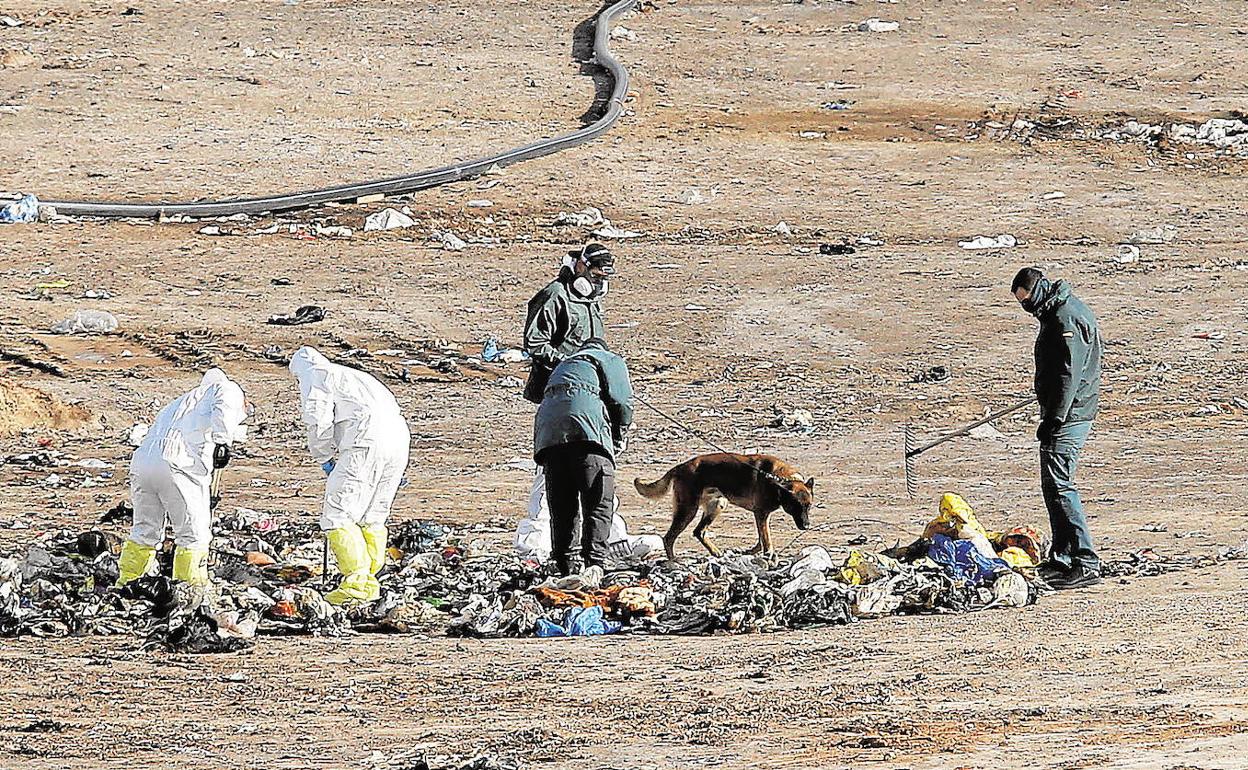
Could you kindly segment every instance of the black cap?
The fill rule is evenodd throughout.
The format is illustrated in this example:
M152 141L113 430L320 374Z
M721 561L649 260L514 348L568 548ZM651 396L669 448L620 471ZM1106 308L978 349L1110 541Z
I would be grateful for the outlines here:
M581 248L569 252L570 256L579 259L583 259L592 267L601 269L608 274L614 274L614 256L604 245L597 243L589 243Z

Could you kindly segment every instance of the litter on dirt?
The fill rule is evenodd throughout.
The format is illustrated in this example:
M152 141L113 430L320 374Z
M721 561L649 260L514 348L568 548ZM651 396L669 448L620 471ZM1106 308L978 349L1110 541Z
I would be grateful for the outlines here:
M965 241L960 241L958 245L963 249L972 250L999 249L1004 248L1012 248L1016 246L1018 242L1015 236L1008 234L1001 234L995 237L985 236L977 236Z
M281 314L270 316L266 323L273 325L281 325L290 326L314 323L322 321L326 316L325 308L315 305L305 305L298 308L294 313L286 315Z
M68 318L51 326L51 331L56 334L72 335L77 334L106 334L116 331L119 326L118 319L109 312L94 310L81 310L76 312Z

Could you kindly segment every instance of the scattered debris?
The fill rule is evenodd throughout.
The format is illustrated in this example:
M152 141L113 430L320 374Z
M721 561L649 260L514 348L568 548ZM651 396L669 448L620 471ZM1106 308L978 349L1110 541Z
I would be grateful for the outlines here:
M39 205L37 197L31 194L26 194L15 201L0 208L0 223L14 224L35 222L39 217Z
M434 231L431 235L431 239L440 243L443 249L453 251L461 251L467 246L466 242L458 237L453 233L449 231Z
M705 203L715 197L715 190L712 190L709 195L704 195L702 191L694 186L683 191L677 198L678 202L685 205L696 205Z
M968 433L970 437L982 440L1005 440L1006 436L1002 433L990 423L986 423L970 430Z
M899 22L881 20L880 18L873 17L860 22L857 26L858 32L864 32L879 33L897 31L900 26Z
M783 236L792 236L792 229L785 221L781 221L771 228L771 231Z
M393 208L387 208L366 217L363 229L366 232L385 230L409 228L415 226L416 222L409 215L410 209L401 212Z
M326 312L323 307L315 305L305 305L298 308L293 314L285 315L278 314L270 316L266 322L266 324L292 326L321 322L326 316Z
M995 237L985 236L978 236L966 241L960 241L958 245L963 249L972 250L1011 248L1015 247L1018 242L1015 236L1008 234L1001 234Z
M52 325L50 329L53 334L79 334L98 333L105 334L117 331L119 324L118 319L109 312L94 310L83 310L74 312L74 315L62 321Z
M609 223L594 230L591 234L595 237L603 239L628 239L642 237L643 233L620 228Z
M623 40L631 42L636 42L636 35L633 31L621 26L617 25L610 30L609 39L614 40Z
M561 212L553 219L552 226L595 227L609 222L603 216L599 209L592 207L588 207L576 213Z
M847 243L834 244L830 243L824 243L819 245L819 253L823 255L848 255L856 253L857 249L854 246Z
M497 339L492 337L484 342L482 350L482 360L487 363L519 363L529 359L529 355L526 351L514 348L501 348Z
M1137 246L1130 244L1118 244L1113 261L1119 264L1131 264L1139 261L1140 255L1140 250Z
M259 635L296 633L334 635L356 631L484 637L562 635L599 631L669 634L742 633L843 623L890 614L958 611L1032 603L1046 588L1032 569L1046 554L1039 535L1026 528L987 533L961 498L946 494L939 514L914 543L877 554L854 550L838 565L821 546L806 547L796 557L774 559L736 554L690 558L674 562L620 561L608 572L594 567L577 576L556 577L538 561L484 552L470 531L455 532L433 522L407 521L391 527L387 563L378 574L383 593L377 602L346 611L326 603L321 592L333 586L320 572L323 537L313 522L279 522L268 514L243 508L218 516L214 524L213 585L207 589L173 582L163 575L149 575L116 590L118 538L96 531L46 533L20 553L0 557L0 636L132 635L144 639L143 648L202 653L230 652L251 647ZM1106 564L1106 575L1158 574L1180 566L1142 550L1124 562ZM1248 544L1217 557L1222 560L1248 557ZM123 503L104 516L122 522L130 510Z
M941 365L936 365L923 370L912 376L911 382L920 384L927 383L936 383L945 382L951 379L951 371L947 366Z
M777 406L773 406L774 417L770 423L770 427L775 428L791 429L801 433L810 434L814 429L814 418L811 411L804 409L795 409L791 411L786 411Z
M1141 245L1169 243L1177 238L1178 230L1176 226L1165 224L1137 231L1129 236L1128 243Z
M1213 118L1198 125L1187 123L1152 124L1131 120L1123 126L1102 130L1099 137L1113 141L1157 144L1163 140L1192 145L1201 145L1211 147L1223 154L1242 155L1248 156L1248 122L1239 119Z

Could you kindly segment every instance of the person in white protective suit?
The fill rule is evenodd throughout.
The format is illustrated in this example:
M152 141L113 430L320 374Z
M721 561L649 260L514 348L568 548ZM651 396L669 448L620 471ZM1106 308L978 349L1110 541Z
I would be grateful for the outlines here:
M164 542L166 521L172 526L176 546L173 579L196 584L208 584L209 576L206 561L211 541L211 513L210 492L213 472L229 463L231 446L245 440L246 430L242 423L247 417L243 391L218 368L207 370L200 384L161 410L131 459L130 484L133 512L133 526L119 558L119 587L153 570L156 564L156 548Z
M381 592L376 576L385 562L388 533L386 522L408 462L410 439L409 429L393 394L372 375L333 363L312 347L302 347L293 355L289 367L299 385L303 419L308 431L308 449L328 475L324 505L320 523L343 577L339 587L325 596L334 605L375 601Z

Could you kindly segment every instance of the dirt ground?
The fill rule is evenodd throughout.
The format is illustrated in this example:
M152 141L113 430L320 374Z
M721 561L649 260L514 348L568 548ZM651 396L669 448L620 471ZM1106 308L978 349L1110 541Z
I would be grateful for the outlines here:
M1008 294L1011 274L1028 263L1070 280L1099 316L1106 341L1104 408L1081 466L1081 484L1101 551L1111 560L1145 547L1167 556L1208 556L1247 540L1245 435L1248 162L1181 145L1113 144L1094 133L1130 120L1199 122L1248 108L1248 25L1239 2L716 2L662 0L621 22L632 34L612 43L633 76L628 115L598 143L407 199L419 227L378 234L357 231L378 204L331 207L290 218L356 227L351 239L285 233L234 237L199 235L202 224L78 223L0 227L0 375L96 415L78 431L33 428L0 439L4 456L47 447L112 468L47 471L0 465L0 552L15 549L50 527L86 528L126 494L127 432L217 363L258 403L260 428L228 471L226 502L307 520L318 510L322 475L303 450L294 382L261 354L265 346L405 351L360 359L395 391L413 428L413 459L394 516L474 526L501 549L524 510L530 478L507 463L530 452L532 409L509 379L523 370L466 362L489 335L517 345L525 303L587 231L549 225L556 213L592 206L642 238L614 243L622 272L607 301L610 342L628 358L640 394L730 447L775 452L818 478L817 531L802 539L841 552L859 535L876 548L913 536L945 490L963 493L989 525L1046 524L1036 478L1034 413L1001 420L1002 438L957 440L919 459L919 499L907 500L900 458L904 424L929 437L1027 393L1034 325ZM404 752L482 753L551 768L1248 768L1248 601L1242 560L1048 597L1031 609L877 620L835 628L749 637L466 641L424 637L266 638L248 655L195 658L140 653L132 639L4 640L0 646L0 767L399 768ZM574 128L595 102L596 84L580 63L593 6L537 0L505 4L306 0L153 1L0 0L0 12L23 22L0 33L0 187L52 198L184 199L274 192L404 173ZM706 448L643 408L619 477L651 476ZM79 309L107 309L121 324L107 337L52 337L47 328ZM1120 265L1114 249L1135 230L1173 224L1178 236ZM622 489L622 510L635 530L663 529L666 510ZM263 321L308 302L328 308L325 322L291 329ZM717 530L727 547L753 543L747 516L724 516ZM967 251L957 241L1004 232L1019 238L1014 249ZM777 409L813 412L811 433L769 427ZM868 235L883 242L848 255L820 255L818 246ZM895 33L853 31L870 16L901 22ZM449 228L470 245L446 252L428 234ZM945 383L911 381L932 365L953 372ZM1055 128L1034 133L1009 130L1017 117ZM784 544L797 532L780 518L772 526ZM252 231L277 220L228 224Z

